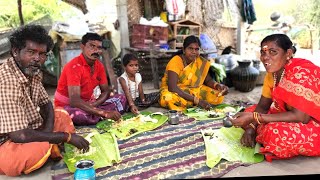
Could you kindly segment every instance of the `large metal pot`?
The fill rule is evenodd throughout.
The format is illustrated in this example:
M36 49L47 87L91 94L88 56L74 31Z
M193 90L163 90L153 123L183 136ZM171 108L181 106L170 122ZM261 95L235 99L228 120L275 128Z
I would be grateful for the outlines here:
M226 55L221 55L217 57L215 61L216 63L221 64L225 66L226 71L229 71L236 67L238 65L237 63L237 59L238 61L240 57L236 55L232 54L224 54Z
M216 63L221 64L225 66L226 73L226 77L223 82L223 84L227 85L229 87L233 87L233 85L230 73L232 69L233 69L238 66L237 60L241 59L240 58L240 56L232 54L225 54L217 57L215 61Z

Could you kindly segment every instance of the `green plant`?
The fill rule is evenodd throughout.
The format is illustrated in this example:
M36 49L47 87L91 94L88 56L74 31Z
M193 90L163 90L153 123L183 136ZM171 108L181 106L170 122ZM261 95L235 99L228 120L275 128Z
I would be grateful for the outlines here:
M221 64L215 63L211 63L211 67L210 68L213 73L214 71L215 78L214 76L215 81L218 81L216 82L221 83L226 77L226 73L225 66Z
M22 0L22 11L24 23L27 24L44 16L49 15L52 19L57 20L61 20L65 18L63 16L63 15L67 16L71 17L71 16L75 15L77 10L74 8L70 8L70 5L64 2L57 0L44 0L40 1L36 0ZM9 0L1 0L0 3L1 10L0 13L0 28L7 27L14 28L20 26L20 22L18 14L18 8L17 1Z
M303 30L302 30L293 36L293 38L292 38L295 43L300 44L298 45L302 48L311 48L311 44L312 46L310 31L305 29Z

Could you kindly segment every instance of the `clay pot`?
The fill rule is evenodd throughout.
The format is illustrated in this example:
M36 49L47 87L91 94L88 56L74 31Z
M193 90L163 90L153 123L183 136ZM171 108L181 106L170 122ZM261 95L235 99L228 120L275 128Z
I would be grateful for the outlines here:
M231 77L233 85L234 86L236 90L238 90L242 92L249 92L253 90L256 85L257 78L259 74L259 72L255 67L251 66L250 65L252 61L250 60L239 60L237 61L239 65L232 70L231 71Z

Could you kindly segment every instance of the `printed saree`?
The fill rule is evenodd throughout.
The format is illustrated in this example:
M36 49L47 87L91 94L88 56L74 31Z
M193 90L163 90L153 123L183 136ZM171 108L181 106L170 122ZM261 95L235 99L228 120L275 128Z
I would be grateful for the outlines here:
M177 84L179 88L185 92L204 100L208 101L211 104L219 104L223 101L224 97L222 96L219 97L217 96L219 92L205 85L204 86L204 81L208 73L210 67L210 63L206 59L199 57L191 63L188 66L180 56L176 55L168 62L164 76L162 80L160 91L160 98L159 102L161 106L169 109L181 111L193 106L193 101L188 101L181 97L176 93L170 92L168 89L168 71L174 71L178 76L178 82Z
M272 93L272 97L273 103L270 108L269 112L270 114L288 111L292 107L300 110L311 116L311 120L307 123L295 123L277 122L258 125L257 134L256 141L264 146L260 149L260 153L264 153L267 161L272 161L272 159L285 159L300 155L307 156L320 156L320 138L318 137L320 134L320 88L320 68L307 60L294 58L290 60L288 64L285 67L285 76ZM253 111L256 107L251 107L245 111ZM273 82L266 82L263 84L270 84Z

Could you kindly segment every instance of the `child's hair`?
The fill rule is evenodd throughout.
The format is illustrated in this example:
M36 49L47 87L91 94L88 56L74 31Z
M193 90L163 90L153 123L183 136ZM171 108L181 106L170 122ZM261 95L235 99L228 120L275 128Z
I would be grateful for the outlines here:
M127 66L125 65L129 64L130 60L138 60L138 59L135 55L131 54L125 54L123 58L122 57L122 62L123 66Z

